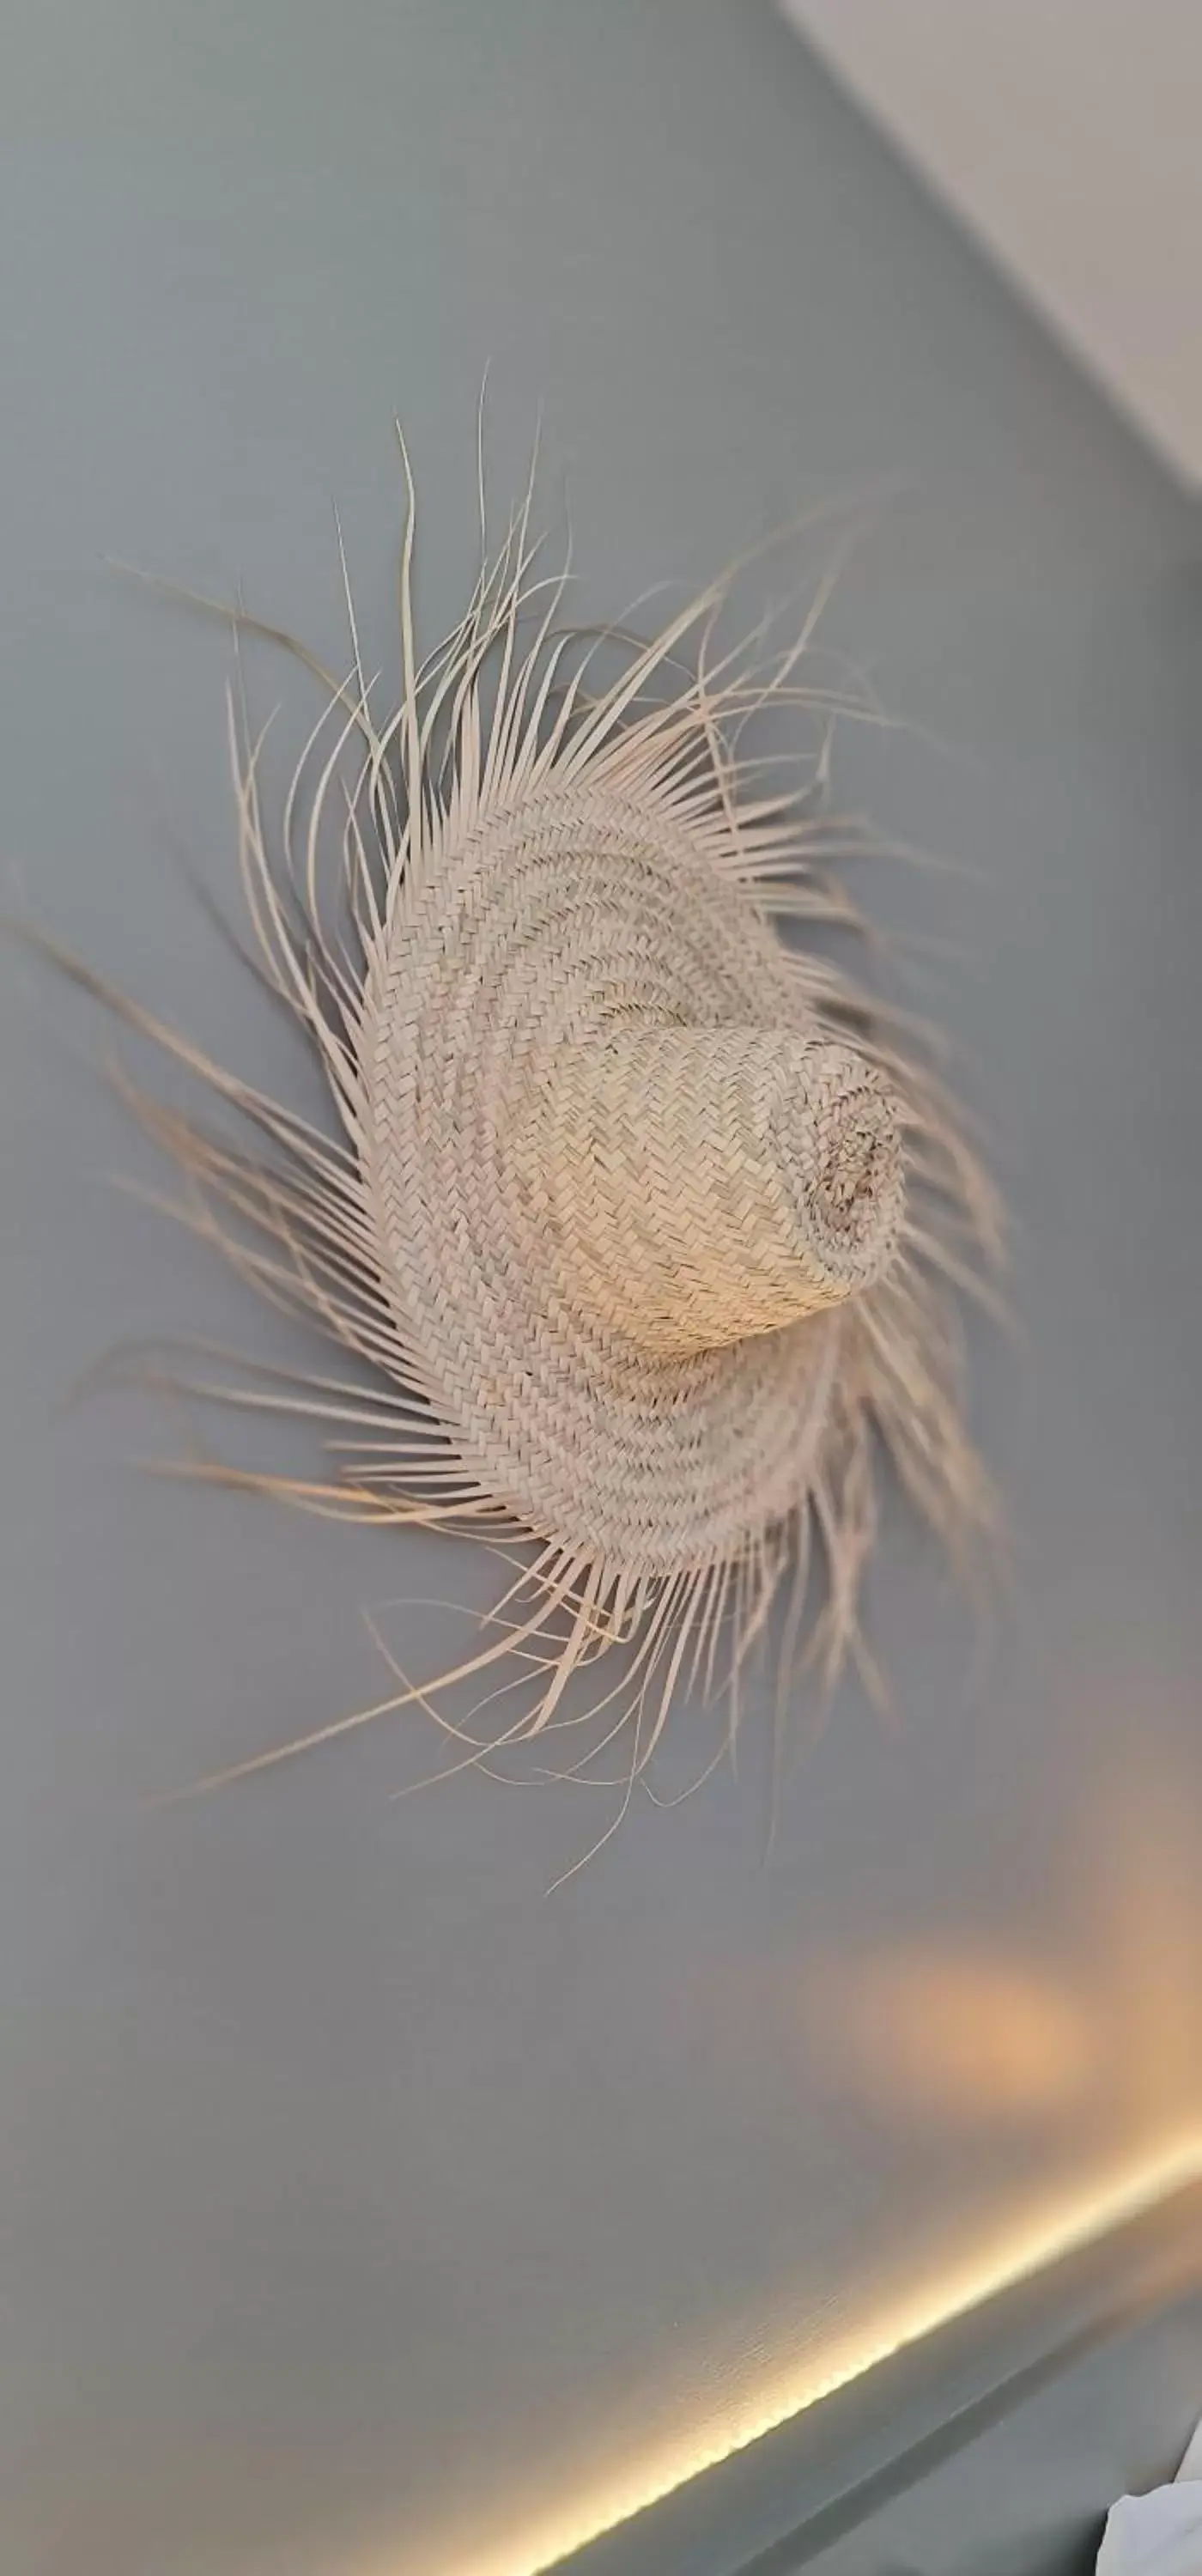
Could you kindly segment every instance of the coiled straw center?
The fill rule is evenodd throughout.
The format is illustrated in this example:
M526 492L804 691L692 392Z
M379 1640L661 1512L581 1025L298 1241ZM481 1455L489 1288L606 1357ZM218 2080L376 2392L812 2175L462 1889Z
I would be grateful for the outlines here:
M545 1069L547 1115L539 1142L562 1282L580 1313L651 1352L674 1356L730 1344L833 1307L880 1279L896 1252L904 1205L904 1171L896 1104L877 1070L846 1045L756 1029L620 1026L610 1033L557 1048Z

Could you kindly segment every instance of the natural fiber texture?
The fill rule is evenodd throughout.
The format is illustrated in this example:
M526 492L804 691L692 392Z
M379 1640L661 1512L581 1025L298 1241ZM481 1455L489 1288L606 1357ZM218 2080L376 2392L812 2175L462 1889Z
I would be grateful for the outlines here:
M896 1104L881 1077L850 1049L790 1031L782 995L780 1027L596 1023L544 1050L531 1083L536 1098L517 1129L526 1152L516 1174L540 1223L567 1303L640 1348L666 1358L727 1346L829 1309L884 1275L896 1254L904 1204L904 1171ZM503 1098L493 1104L499 1131L509 1125Z
M759 792L746 723L772 705L819 724L823 747L848 694L805 679L798 642L771 658L759 639L714 661L728 581L693 602L648 646L600 639L618 672L597 685L598 645L559 629L563 582L538 579L528 496L451 637L423 664L413 643L412 488L402 567L400 703L381 714L358 657L347 682L319 670L326 707L299 763L274 845L261 806L261 746L231 709L243 868L262 970L311 1037L326 1071L341 1131L334 1141L248 1089L129 1005L125 1015L176 1052L249 1122L249 1149L150 1103L143 1112L195 1185L188 1212L272 1299L312 1319L375 1374L375 1389L325 1378L263 1388L259 1401L336 1419L339 1468L332 1482L237 1476L317 1509L531 1541L480 1646L438 1684L405 1681L379 1708L332 1719L306 1745L420 1699L451 1731L458 1763L538 1739L540 1767L583 1772L627 1728L626 1783L644 1770L677 1692L718 1671L732 1683L791 1566L790 1658L805 1635L827 1681L859 1638L856 1599L875 1524L873 1444L882 1436L912 1497L954 1547L984 1526L988 1496L962 1430L953 1295L998 1248L997 1208L929 1066L831 962L776 925L856 925L833 870L862 840L802 795ZM598 1736L557 1766L548 1746L570 1675L606 1647L622 1647ZM520 1714L498 1729L451 1716L446 1692L512 1654ZM282 1758L293 1745L250 1754L226 1779ZM226 1383L204 1391L246 1403L254 1389Z

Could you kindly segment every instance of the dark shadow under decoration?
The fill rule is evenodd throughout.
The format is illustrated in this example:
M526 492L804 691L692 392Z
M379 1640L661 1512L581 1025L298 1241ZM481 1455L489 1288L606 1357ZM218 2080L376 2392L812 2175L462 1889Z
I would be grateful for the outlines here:
M324 1514L467 1533L498 1546L507 1572L476 1649L436 1681L397 1680L387 1699L231 1765L197 1787L242 1779L387 1713L420 1704L447 1730L450 1769L531 1751L539 1774L593 1778L618 1739L622 1800L645 1772L678 1693L727 1691L734 1731L741 1668L783 1594L782 1683L803 1660L824 1692L850 1654L873 1674L858 1615L862 1576L875 1537L878 1441L918 1510L963 1563L993 1525L989 1487L963 1428L960 1292L985 1285L1001 1249L1000 1209L922 1038L832 962L829 933L867 929L839 879L842 861L866 853L863 827L834 819L821 792L835 724L869 708L850 683L813 684L814 628L828 585L783 649L763 625L731 649L717 635L736 574L718 580L645 642L563 626L566 571L546 576L531 525L533 478L495 553L481 532L481 572L462 619L438 649L419 659L412 608L413 488L402 444L409 501L400 567L400 693L385 715L363 668L348 584L353 667L341 680L290 638L232 611L235 629L281 643L320 683L324 703L272 832L240 679L229 700L241 868L261 973L306 1033L328 1080L337 1133L326 1134L222 1070L182 1037L75 966L71 970L236 1114L243 1142L133 1091L141 1119L187 1178L185 1214L275 1304L321 1328L372 1380L322 1375L190 1388L324 1425L329 1471L312 1479L201 1468ZM749 721L785 709L805 736L792 779L743 745ZM454 1694L505 1664L514 1717L453 1716ZM568 1681L603 1658L582 1755L579 1716L565 1711Z

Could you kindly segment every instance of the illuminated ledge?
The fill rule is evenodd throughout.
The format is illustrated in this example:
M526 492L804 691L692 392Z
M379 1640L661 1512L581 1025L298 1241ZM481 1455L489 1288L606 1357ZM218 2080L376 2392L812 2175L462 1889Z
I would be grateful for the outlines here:
M945 2285L942 2308L932 2300L924 2323L917 2301L855 2366L767 2417L762 2430L726 2456L664 2480L660 2495L613 2515L565 2556L524 2560L530 2576L555 2569L563 2576L791 2576L1002 2418L1108 2343L1202 2290L1202 2138L1117 2185L1066 2211L1059 2238L1033 2239L1004 2273L984 2266L975 2284ZM1202 2370L1192 2396L1194 2415L1202 2405Z

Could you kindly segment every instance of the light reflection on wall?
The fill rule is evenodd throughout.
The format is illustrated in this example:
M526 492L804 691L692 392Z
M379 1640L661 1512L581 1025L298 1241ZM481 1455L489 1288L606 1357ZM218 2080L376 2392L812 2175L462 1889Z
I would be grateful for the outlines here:
M968 2129L1025 2123L1075 2107L1097 2081L1104 2058L1104 2035L1098 2020L1063 1981L1032 1963L1006 1956L914 1946L875 1956L809 1962L798 1987L798 2016L808 2053L822 2066L828 2085L894 2123Z
M807 1955L796 1967L792 2004L782 2010L810 2079L902 2129L1059 2132L1074 2118L1094 2141L1127 2135L1143 2143L1202 2109L1202 1972L1192 1839L1193 1791L1162 1774L1157 1780L1123 1775L1087 1798L1065 1869L1066 1952L1049 1963L1025 1951L1014 1936L988 1943L951 1934L864 1951Z
M1201 2126L1166 2145L1159 2154L1061 2200L1041 2203L1021 2222L990 2236L971 2258L956 2263L858 2329L830 2342L818 2363L779 2362L753 2391L726 2391L703 2422L649 2442L645 2450L570 2481L550 2476L536 2505L512 2521L505 2539L458 2548L452 2563L444 2542L427 2556L392 2550L365 2560L346 2576L442 2576L451 2562L463 2576L544 2576L570 2555L695 2477L952 2321L1157 2204L1179 2188L1202 2180Z
M1202 2177L1202 1980L1190 1829L1194 1791L1162 1771L1156 1784L1132 1772L1085 1798L1064 1872L1066 1945L1053 1967L1008 1944L929 1939L841 1956L812 1954L768 1979L755 2009L774 2015L781 2042L807 2080L853 2100L898 2131L1042 2143L1058 2182L1009 2204L907 2284L895 2271L874 2304L869 2289L826 2338L815 2341L810 2318L798 2318L791 2351L773 2329L754 2371L714 2373L689 2424L647 2413L646 2440L605 2459L603 2445L588 2464L560 2462L521 2509L511 2495L504 2532L453 2551L464 2576L539 2576L586 2543L924 2337ZM449 2561L445 2542L428 2556L385 2552L353 2576L441 2576ZM1064 2182L1066 2142L1076 2180Z

